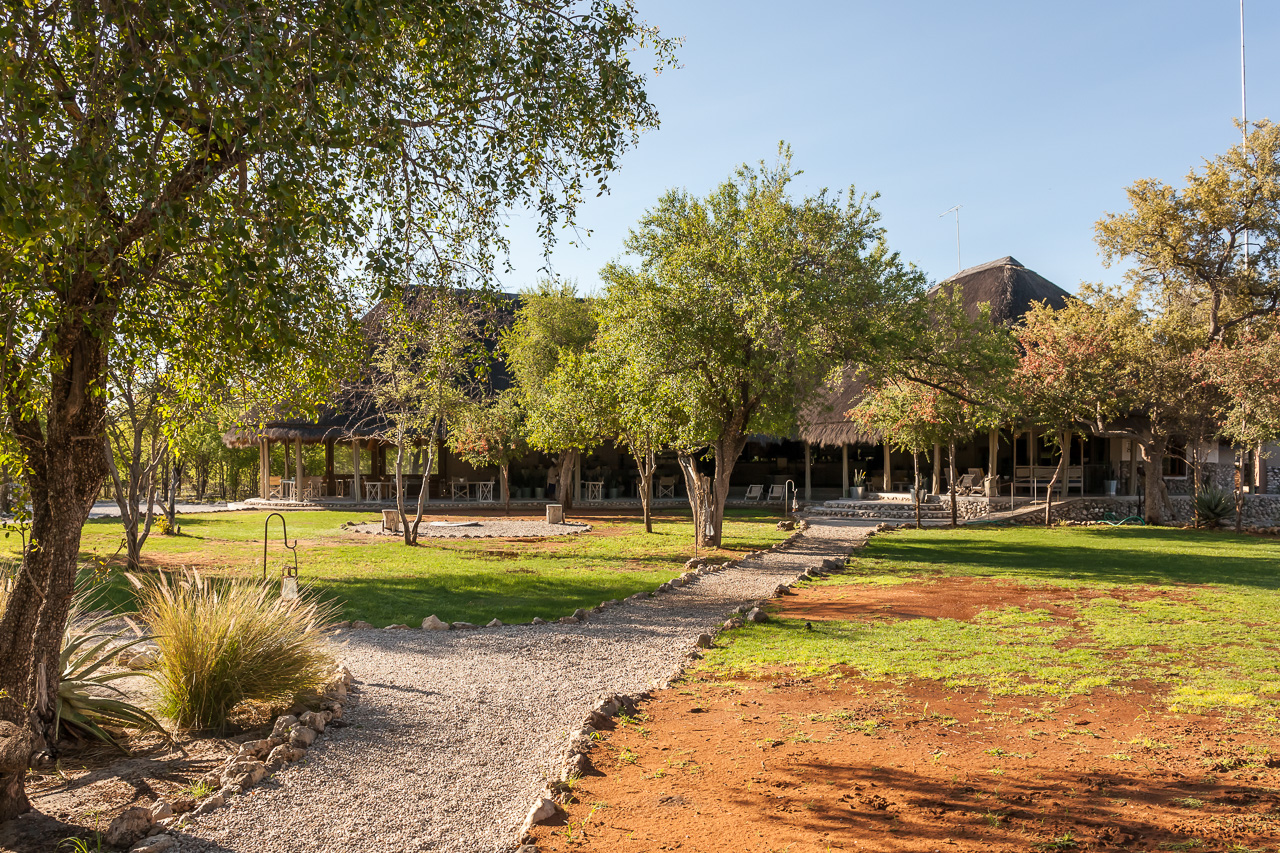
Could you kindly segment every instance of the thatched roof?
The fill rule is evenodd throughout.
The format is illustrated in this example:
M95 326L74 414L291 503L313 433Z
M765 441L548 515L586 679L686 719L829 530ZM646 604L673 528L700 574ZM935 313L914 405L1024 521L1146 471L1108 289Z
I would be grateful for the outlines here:
M858 443L877 444L884 439L878 431L865 431L857 424L847 419L846 413L860 402L865 384L852 369L846 369L835 383L825 389L801 409L799 417L799 434L801 439L812 444L827 446L839 446Z
M964 270L930 289L929 297L959 285L966 312L971 319L977 318L984 303L991 305L991 320L1002 325L1011 326L1037 302L1047 302L1053 308L1063 308L1070 294L1010 256ZM859 443L879 443L883 437L875 432L869 433L844 417L844 413L856 406L862 397L863 385L851 370L846 370L839 382L801 410L799 431L801 438L814 444L829 446Z
M278 441L316 443L378 437L385 434L390 426L388 419L381 414L366 385L350 385L333 405L321 407L315 421L292 418L272 418L269 414L260 428L243 427L232 429L222 436L227 447L243 448L256 446L260 438ZM482 342L489 356L488 370L473 392L492 394L507 389L513 381L508 368L498 351L497 331L513 318L522 298L515 294L468 291L452 289L453 296L467 303L477 312L488 335ZM375 343L385 332L389 309L385 300L375 305L360 321L362 333L371 353ZM423 291L421 299L439 298L437 291ZM416 299L411 296L408 301L410 312L417 308Z
M990 304L992 321L1009 327L1025 314L1035 302L1047 302L1052 308L1059 309L1065 306L1070 294L1037 273L1025 267L1010 255L1000 259L964 270L940 283L929 291L930 297L941 291L948 291L958 284L961 288L961 298L970 319L977 319L982 304Z

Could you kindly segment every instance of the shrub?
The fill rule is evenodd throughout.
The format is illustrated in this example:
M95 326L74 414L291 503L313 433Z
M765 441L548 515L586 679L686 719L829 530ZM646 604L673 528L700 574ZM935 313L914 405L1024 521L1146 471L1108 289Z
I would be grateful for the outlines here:
M139 591L142 617L155 636L159 652L154 674L159 687L159 710L184 728L223 728L234 706L246 701L288 701L301 692L322 686L334 665L318 628L335 618L336 610L309 597L287 602L273 595L266 584L237 580L212 582L193 572L177 577L161 576L144 582L129 577Z
M125 629L107 633L98 633L98 629L120 617L113 615L82 627L84 598L78 597L73 603L64 634L61 656L61 674L57 696L55 735L64 726L83 735L92 736L123 750L123 746L103 727L130 728L167 734L159 722L147 711L125 700L125 695L110 682L125 678L151 675L143 669L128 667L112 672L102 669L122 652L144 640L136 639L113 648L111 643L124 637Z
M1195 505L1197 516L1200 522L1214 527L1222 519L1235 514L1235 508L1233 496L1227 491L1214 487L1205 487L1200 490L1195 501Z

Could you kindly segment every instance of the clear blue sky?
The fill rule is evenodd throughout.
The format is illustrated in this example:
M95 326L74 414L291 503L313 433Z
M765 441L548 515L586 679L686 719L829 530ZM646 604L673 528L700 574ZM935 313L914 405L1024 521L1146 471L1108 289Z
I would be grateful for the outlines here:
M710 0L636 0L644 19L685 40L680 68L650 79L648 90L661 115L661 128L645 135L610 180L612 195L590 201L580 210L580 225L593 230L582 246L561 242L551 259L555 274L576 279L584 292L599 288L598 269L620 253L625 234L665 188L679 185L701 195L726 178L737 163L773 158L779 139L792 144L802 192L824 186L877 192L890 244L935 281L956 272L955 220L938 214L961 203L961 261L967 267L1009 254L1071 291L1082 281L1119 280L1120 270L1104 268L1093 243L1093 225L1102 213L1126 208L1124 187L1143 176L1179 183L1190 168L1240 141L1232 122L1240 113L1238 0L1130 0L1054 2L884 0L872 2L718 2ZM1280 1L1246 0L1249 117L1280 119ZM542 258L528 218L511 219L515 271L502 282L512 292L535 281Z

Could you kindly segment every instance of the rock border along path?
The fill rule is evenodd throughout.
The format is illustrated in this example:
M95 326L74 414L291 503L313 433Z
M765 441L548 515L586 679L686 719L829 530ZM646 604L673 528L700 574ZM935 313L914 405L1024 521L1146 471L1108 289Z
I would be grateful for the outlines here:
M874 523L815 518L807 532L782 550L767 552L657 596L590 614L585 623L505 626L482 631L359 630L342 634L338 653L357 678L345 715L348 727L329 733L305 758L178 834L179 850L284 853L371 850L424 851L511 851L527 813L564 766L571 736L605 696L639 693L663 685L680 672L701 635L717 628L736 606L771 597L777 588L832 557L843 559L875 529Z

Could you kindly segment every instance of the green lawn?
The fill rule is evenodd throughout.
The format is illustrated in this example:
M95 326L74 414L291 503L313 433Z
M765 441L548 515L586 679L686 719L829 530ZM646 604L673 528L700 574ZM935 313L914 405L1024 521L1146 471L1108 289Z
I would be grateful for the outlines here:
M1141 679L1156 683L1172 710L1255 709L1274 715L1280 706L1280 542L1269 539L1170 529L1029 528L968 530L901 531L875 538L854 561L850 573L816 582L823 594L839 598L842 588L878 588L888 602L902 584L934 585L946 578L965 577L990 585L994 604L971 620L923 619L817 622L805 630L803 620L781 619L731 632L727 647L709 653L705 666L725 674L789 665L810 673L857 673L874 680L936 679L957 688L979 687L1000 695L1063 696L1084 693L1103 685L1122 690ZM998 592L1010 582L1038 588L1036 607L1001 606Z
M495 539L431 541L421 547L406 547L400 539L342 531L343 522L373 520L369 512L300 511L287 513L289 538L298 538L299 578L326 598L341 604L345 618L366 620L380 626L396 623L416 624L432 613L447 621L486 622L496 617L508 622L556 618L609 599L649 590L678 573L693 551L689 514L667 514L656 520L653 535L646 535L638 519L618 517L590 518L594 530L586 534L528 542ZM144 548L144 560L155 569L193 568L218 574L261 575L263 511L190 515L181 518L182 536L151 535ZM767 547L788 535L775 529L777 515L745 510L728 512L723 556ZM114 557L122 537L118 520L90 520L82 533L82 557L86 565ZM109 606L128 609L132 603L129 587L115 570L98 589ZM291 558L281 545L279 521L273 520L269 555L270 575L277 576L281 562Z

